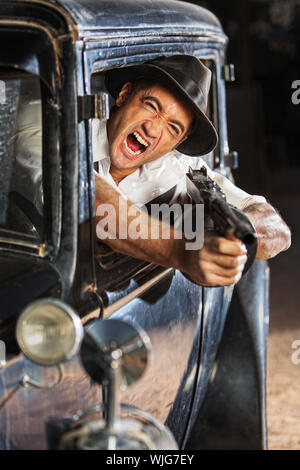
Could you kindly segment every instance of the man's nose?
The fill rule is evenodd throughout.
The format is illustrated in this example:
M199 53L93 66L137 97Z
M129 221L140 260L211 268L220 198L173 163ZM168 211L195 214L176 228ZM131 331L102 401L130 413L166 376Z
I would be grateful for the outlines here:
M157 118L145 121L143 125L145 134L149 137L150 137L154 138L159 136L164 126L164 123L162 118L157 117Z

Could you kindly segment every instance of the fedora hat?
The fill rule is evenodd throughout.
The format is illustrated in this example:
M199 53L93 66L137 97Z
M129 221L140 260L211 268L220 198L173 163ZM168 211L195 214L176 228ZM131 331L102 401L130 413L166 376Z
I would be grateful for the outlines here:
M124 83L134 81L141 78L149 78L153 79L179 94L188 104L194 112L195 118L191 133L188 135L187 139L178 146L177 150L187 155L194 156L198 156L206 154L213 150L217 144L218 140L216 131L210 120L205 115L211 79L211 71L199 61L196 57L189 55L175 55L168 57L160 57L154 60L138 65L129 66L112 69L107 72L105 78L105 83L108 90L113 97L116 98Z

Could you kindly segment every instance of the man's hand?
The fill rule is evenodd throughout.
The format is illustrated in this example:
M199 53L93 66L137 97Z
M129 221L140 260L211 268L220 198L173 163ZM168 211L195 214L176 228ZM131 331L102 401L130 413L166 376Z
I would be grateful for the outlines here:
M185 252L185 267L184 271L190 276L192 280L203 286L223 286L237 283L241 277L247 258L247 252L246 248L241 241L229 234L226 238L222 237L213 232L206 232L204 241L204 245L201 250L193 252Z
M255 256L259 259L267 259L272 258L282 251L284 251L288 249L291 243L291 233L289 228L275 209L269 203L261 203L259 204L254 204L246 208L244 211L247 216L253 224L257 233L258 237L257 255Z

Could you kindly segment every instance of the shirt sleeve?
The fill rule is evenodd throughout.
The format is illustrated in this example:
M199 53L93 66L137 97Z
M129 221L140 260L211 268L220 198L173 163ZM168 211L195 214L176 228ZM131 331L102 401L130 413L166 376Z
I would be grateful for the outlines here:
M187 173L189 167L195 170L199 170L203 165L207 169L207 173L209 177L217 183L225 194L228 202L236 207L241 210L243 210L251 205L259 203L267 203L266 199L262 196L256 195L251 195L245 191L241 189L232 183L229 179L222 175L210 169L208 165L204 161L201 157L190 157L180 154L179 159L180 164L183 166L185 173ZM184 191L181 183L178 188L183 196ZM178 197L178 194L175 195Z
M266 199L262 196L256 195L251 195L246 192L233 184L229 179L219 173L215 172L210 169L205 165L208 171L207 173L209 177L215 181L221 188L225 194L228 202L236 207L241 210L245 209L251 205L261 203L267 203Z

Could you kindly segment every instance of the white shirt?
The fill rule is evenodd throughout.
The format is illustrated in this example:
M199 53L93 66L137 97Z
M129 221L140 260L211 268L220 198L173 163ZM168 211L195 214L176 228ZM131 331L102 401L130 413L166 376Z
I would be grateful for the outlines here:
M93 119L92 124L92 142L93 158L94 162L98 162L98 172L103 177L121 193L136 205L141 206L145 204L176 186L176 190L170 203L175 202L180 194L186 194L186 175L188 168L199 169L204 165L207 169L208 176L216 182L221 188L225 194L228 202L242 210L253 204L267 202L263 196L251 195L239 188L229 181L229 179L218 173L211 170L206 164L201 157L191 157L175 152L171 152L149 163L144 164L134 172L124 178L117 186L109 172L111 163L109 154L109 150L106 127L107 121L101 121L97 119Z

